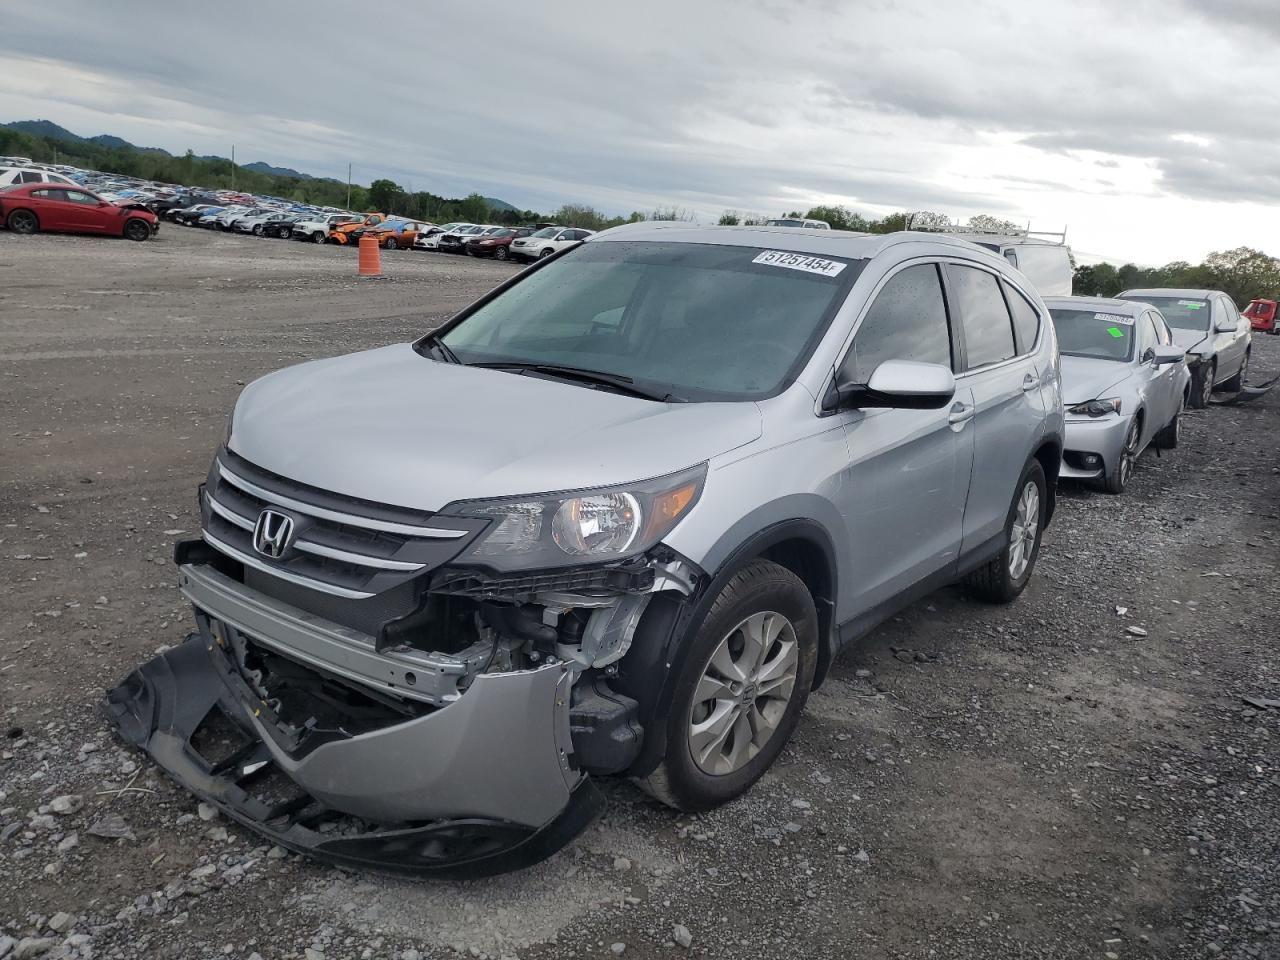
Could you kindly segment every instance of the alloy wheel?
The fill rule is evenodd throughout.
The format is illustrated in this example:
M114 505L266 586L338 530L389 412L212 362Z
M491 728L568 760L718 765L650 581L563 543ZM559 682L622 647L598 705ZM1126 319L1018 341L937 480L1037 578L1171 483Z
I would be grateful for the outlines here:
M1021 578L1030 563L1037 539L1040 522L1040 497L1038 488L1034 480L1028 480L1020 494L1010 534L1009 551L1009 575L1015 581Z
M1132 475L1137 456L1140 433L1140 423L1135 417L1127 434L1118 467L1121 486L1127 486Z
M1213 387L1213 371L1210 367L1204 373L1200 387L1201 393L1201 406L1206 408L1209 404L1211 399Z
M8 219L8 226L11 231L18 234L28 234L35 233L38 228L38 222L34 213L26 210L19 210L13 212Z
M783 719L794 690L799 663L799 645L793 623L781 613L766 610L747 617L724 636L715 649L698 682L693 699L688 734L689 751L697 767L709 775L723 776L740 770L765 747Z

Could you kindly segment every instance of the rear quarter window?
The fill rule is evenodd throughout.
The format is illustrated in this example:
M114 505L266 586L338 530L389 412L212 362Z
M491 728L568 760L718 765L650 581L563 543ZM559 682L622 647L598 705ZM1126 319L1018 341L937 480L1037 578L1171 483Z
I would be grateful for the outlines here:
M1001 284L1004 290L1013 320L1016 350L1019 355L1027 353L1033 348L1038 336L1041 320L1039 313L1023 294L1010 284L1002 280Z

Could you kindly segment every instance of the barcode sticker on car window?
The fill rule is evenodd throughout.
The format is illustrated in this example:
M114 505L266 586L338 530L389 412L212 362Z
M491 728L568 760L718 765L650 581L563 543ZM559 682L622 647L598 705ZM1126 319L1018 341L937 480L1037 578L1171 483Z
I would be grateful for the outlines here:
M1128 316L1104 313L1095 313L1095 319L1108 323L1113 324L1132 325L1134 322L1133 318Z
M753 263L762 264L814 273L829 277L834 277L840 274L848 264L843 262L817 257L782 251L770 250L761 253L753 259Z
M1177 305L1197 310L1202 308L1206 305L1203 301L1179 300Z

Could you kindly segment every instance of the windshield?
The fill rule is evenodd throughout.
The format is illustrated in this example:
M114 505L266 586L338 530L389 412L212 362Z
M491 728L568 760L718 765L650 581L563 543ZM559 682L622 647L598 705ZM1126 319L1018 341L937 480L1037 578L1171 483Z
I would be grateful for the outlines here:
M1173 328L1205 332L1209 325L1209 302L1204 299L1188 299L1172 297L1127 295L1122 299L1147 303L1158 308L1169 325Z
M1085 309L1051 308L1050 312L1059 343L1060 353L1064 355L1125 362L1132 358L1134 335L1134 318L1123 315Z
M659 242L615 241L589 243L533 272L451 328L441 339L463 363L526 362L570 366L630 378L639 386L695 400L748 400L773 395L814 346L865 263L780 253L751 247Z
M532 237L537 238L550 238L556 236L559 232L561 228L557 227L546 227L532 234Z
M767 226L792 227L804 227L804 221L792 219L776 219L767 221Z

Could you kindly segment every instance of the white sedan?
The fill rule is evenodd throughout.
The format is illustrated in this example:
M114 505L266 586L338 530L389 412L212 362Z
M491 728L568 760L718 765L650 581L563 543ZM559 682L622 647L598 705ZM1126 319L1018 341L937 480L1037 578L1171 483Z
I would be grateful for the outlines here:
M513 240L510 249L511 256L517 260L531 260L545 257L585 239L595 231L577 228L547 227L526 237Z

